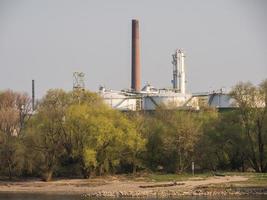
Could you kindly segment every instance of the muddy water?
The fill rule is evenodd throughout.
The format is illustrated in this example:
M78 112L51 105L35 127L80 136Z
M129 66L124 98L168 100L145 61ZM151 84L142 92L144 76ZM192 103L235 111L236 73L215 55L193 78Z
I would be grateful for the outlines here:
M82 200L81 195L65 195L37 194L24 194L4 193L0 193L0 200ZM176 198L174 199L181 200L266 200L267 198L267 196L247 196L243 197L186 197ZM94 200L103 200L106 198L100 199L102 198L98 198ZM156 200L154 199L146 199L149 200ZM133 200L138 200L136 199L130 199ZM95 199L91 199L89 200L93 200Z

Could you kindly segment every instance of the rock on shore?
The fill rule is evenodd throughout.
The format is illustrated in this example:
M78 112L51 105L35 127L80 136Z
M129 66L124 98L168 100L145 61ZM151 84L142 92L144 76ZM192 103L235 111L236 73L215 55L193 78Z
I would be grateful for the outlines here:
M115 198L167 198L185 196L232 196L251 195L255 196L256 195L266 195L267 197L267 188L250 188L252 187L247 188L243 187L245 188L200 188L188 191L171 190L165 189L167 190L160 190L138 191L117 191L113 192L109 191L100 191L82 195L83 199L87 199L92 197L96 197L98 198L102 197Z

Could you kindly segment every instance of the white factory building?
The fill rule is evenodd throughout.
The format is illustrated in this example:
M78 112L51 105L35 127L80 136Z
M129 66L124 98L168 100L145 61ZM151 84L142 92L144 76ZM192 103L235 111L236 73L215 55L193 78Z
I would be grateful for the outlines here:
M172 74L172 88L168 88L158 89L147 83L142 89L141 86L141 78L140 46L139 21L135 19L132 22L132 58L131 89L116 91L100 87L98 94L103 98L104 102L112 108L124 111L149 110L155 110L159 106L163 105L168 109L189 109L198 110L201 105L202 107L203 101L207 101L203 104L206 104L217 108L234 107L233 101L226 93L213 93L209 94L193 95L187 91L186 86L185 52L181 49L177 49L172 56L173 73Z
M99 95L103 98L104 102L111 107L122 111L151 110L155 110L159 106L163 105L167 108L171 109L175 108L192 109L198 109L198 104L196 99L190 94L184 94L173 92L172 90L164 89L156 90L158 89L148 90L153 87L150 85L146 85L139 94L135 94L128 91L120 91L106 90L105 88L101 87L99 91Z
M158 89L154 87L150 84L146 84L139 92L133 91L131 89L118 91L106 89L107 88L101 87L99 89L99 94L103 99L106 104L115 109L123 111L128 111L145 110L149 111L154 110L159 106L163 105L168 109L183 109L198 110L200 106L209 106L214 107L220 109L231 108L235 108L236 106L234 99L229 96L226 92L221 89L217 91L210 92L198 94L192 94L186 91L186 85L185 60L185 55L183 49L178 49L172 56L173 71L172 88L168 89Z
M147 84L138 92L130 90L125 90L119 91L109 90L103 87L100 87L99 94L103 99L106 104L115 109L126 111L133 110L131 111L142 110L155 110L159 106L163 105L167 108L174 109L172 108L193 109L199 109L197 99L193 97L190 93L186 92L186 79L184 57L185 59L184 51L178 48L172 56L173 72L172 89L158 89L149 84Z

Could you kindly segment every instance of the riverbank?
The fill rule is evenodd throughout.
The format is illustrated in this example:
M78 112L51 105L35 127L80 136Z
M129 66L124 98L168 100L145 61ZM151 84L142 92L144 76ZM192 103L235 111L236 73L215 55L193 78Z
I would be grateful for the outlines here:
M202 175L191 177L193 176L171 175L161 175L133 177L129 176L110 176L98 178L86 179L60 179L49 182L44 182L36 179L12 181L0 181L0 192L33 193L64 194L80 194L84 197L127 197L150 198L159 197L192 196L190 195L199 196L201 195L206 196L221 195L219 196L234 195L267 195L267 175L265 174L262 179L256 174L228 174L225 176L212 176Z

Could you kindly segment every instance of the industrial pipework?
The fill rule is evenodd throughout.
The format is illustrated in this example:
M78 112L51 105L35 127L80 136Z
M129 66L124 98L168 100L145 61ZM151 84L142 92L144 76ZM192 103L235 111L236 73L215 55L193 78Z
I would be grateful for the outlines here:
M32 80L32 111L36 110L35 109L35 82L36 81Z
M132 22L132 65L131 84L131 89L135 92L140 92L141 88L141 78L140 74L141 70L140 57L140 46L139 27L139 21L135 19L133 19Z
M181 49L177 49L173 55L172 54L173 60L172 62L173 66L173 78L172 82L173 84L173 88L174 90L178 90L180 93L185 94L185 86L186 82L185 77L185 69L184 60L185 56L183 50Z

